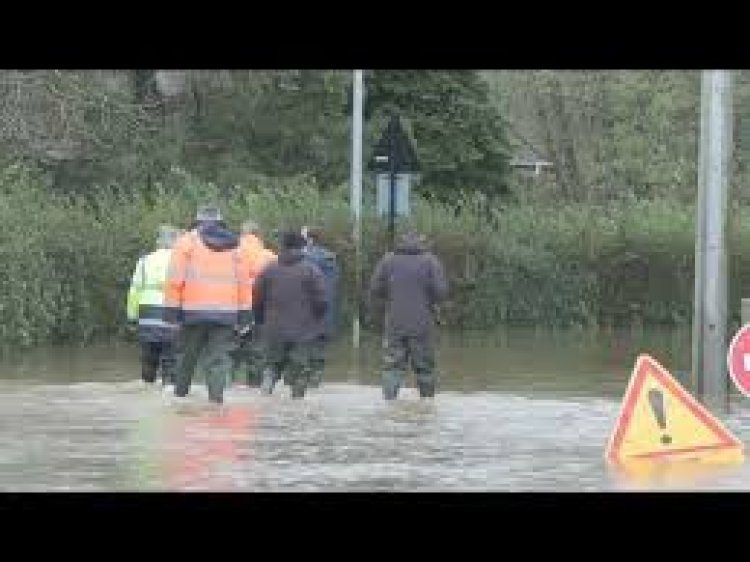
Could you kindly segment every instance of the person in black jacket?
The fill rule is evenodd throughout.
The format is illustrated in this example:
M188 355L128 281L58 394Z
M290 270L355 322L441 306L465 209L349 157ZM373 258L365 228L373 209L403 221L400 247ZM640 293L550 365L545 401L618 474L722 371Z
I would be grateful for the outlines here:
M278 260L265 268L255 281L253 296L253 309L256 322L262 325L262 335L266 350L266 364L261 385L261 393L271 394L276 383L287 370L286 379L292 390L292 398L302 398L306 392L312 371L311 360L314 354L313 348L324 329L323 322L327 307L324 278L319 268L304 258L303 249L307 242L298 231L284 233Z
M433 342L434 308L448 296L448 285L442 264L437 257L426 249L424 238L413 232L409 232L401 237L394 252L386 254L377 265L370 282L370 301L386 301L383 380L383 395L386 400L395 399L404 380L409 361L416 375L420 396L424 398L434 397L436 384Z

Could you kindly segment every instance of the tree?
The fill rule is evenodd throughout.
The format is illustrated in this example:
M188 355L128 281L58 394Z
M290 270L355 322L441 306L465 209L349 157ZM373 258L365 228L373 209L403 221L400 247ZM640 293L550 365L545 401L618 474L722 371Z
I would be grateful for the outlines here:
M554 164L556 196L578 201L598 196L608 199L624 195L650 196L661 195L678 196L695 195L699 106L699 71L559 71L539 70L535 71L504 71L487 73L495 91L509 102L506 111L511 122L529 134Z
M197 81L201 110L200 117L189 131L189 146L186 159L196 171L216 175L221 167L235 166L273 177L309 174L325 185L344 181L348 176L348 120L341 115L340 109L344 103L345 86L348 75L339 71L288 70L284 71L236 71L224 74L224 80L219 80L216 73L204 73Z
M366 73L365 116L367 123L369 145L373 146L386 124L391 111L399 114L406 128L410 128L422 170L422 181L418 187L423 195L446 201L455 201L461 194L476 191L492 198L507 192L509 149L503 120L496 107L490 102L488 85L478 72L465 70L457 71L413 70L379 70Z

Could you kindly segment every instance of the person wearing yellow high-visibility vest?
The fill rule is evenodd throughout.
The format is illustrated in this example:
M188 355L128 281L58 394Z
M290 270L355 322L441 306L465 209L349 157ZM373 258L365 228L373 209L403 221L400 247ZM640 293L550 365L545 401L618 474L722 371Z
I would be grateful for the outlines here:
M137 323L138 338L141 346L141 375L144 382L153 384L160 369L163 384L174 384L175 356L176 338L179 326L169 321L165 304L165 289L173 247L181 232L172 226L164 225L159 230L156 243L157 249L153 252L139 258L134 271L127 299L127 318L130 323Z

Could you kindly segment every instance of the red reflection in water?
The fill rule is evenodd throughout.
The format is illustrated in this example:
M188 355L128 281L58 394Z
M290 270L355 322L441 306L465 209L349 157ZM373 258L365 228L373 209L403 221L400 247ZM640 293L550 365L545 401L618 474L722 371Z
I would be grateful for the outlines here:
M254 412L247 406L224 406L216 409L186 416L179 416L174 419L170 428L165 470L166 481L169 487L180 490L187 489L198 489L214 491L230 491L235 487L230 476L227 472L237 468L238 463L246 460L247 442L251 436L255 418Z

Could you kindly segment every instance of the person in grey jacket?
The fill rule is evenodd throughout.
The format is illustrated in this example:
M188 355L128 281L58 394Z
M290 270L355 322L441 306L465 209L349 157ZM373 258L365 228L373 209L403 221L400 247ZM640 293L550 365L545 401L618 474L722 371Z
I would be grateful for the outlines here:
M326 314L323 320L323 330L313 346L312 371L310 387L316 387L320 385L325 367L326 348L334 338L337 324L337 313L338 289L340 274L340 270L336 254L321 244L320 239L321 230L317 228L304 226L301 233L308 243L303 251L305 258L318 267L323 275L325 282L326 299L328 304Z
M386 400L396 399L403 384L409 362L416 375L419 393L422 398L434 397L436 387L435 360L433 344L435 306L446 299L448 294L448 284L444 269L439 259L426 249L424 238L413 232L408 232L401 237L394 252L386 254L377 265L370 281L370 302L386 301L382 385L383 395Z
M324 329L323 322L327 307L324 278L318 267L304 258L303 249L306 242L300 233L295 231L284 234L278 262L268 265L256 279L253 296L253 309L256 322L261 325L266 351L266 364L261 385L261 393L271 394L276 383L287 370L286 380L292 389L292 398L303 398L310 380L315 344Z

